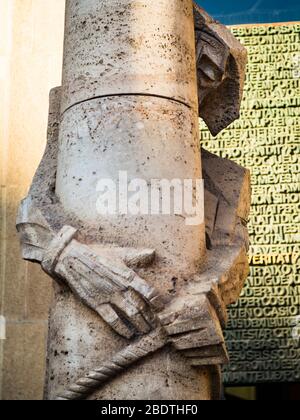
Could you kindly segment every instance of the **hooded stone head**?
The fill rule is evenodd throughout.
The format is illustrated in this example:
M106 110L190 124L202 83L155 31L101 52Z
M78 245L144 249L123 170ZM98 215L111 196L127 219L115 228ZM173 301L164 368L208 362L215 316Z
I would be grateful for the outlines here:
M211 133L215 136L234 121L239 118L245 77L245 73L247 61L247 51L225 26L212 19L203 9L195 5L194 7L195 21L196 45L196 52L198 79L199 114L207 125Z

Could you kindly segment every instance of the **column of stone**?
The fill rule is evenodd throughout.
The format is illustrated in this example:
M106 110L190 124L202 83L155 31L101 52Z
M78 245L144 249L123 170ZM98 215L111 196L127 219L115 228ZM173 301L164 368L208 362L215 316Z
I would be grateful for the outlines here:
M97 187L99 180L108 178L118 183L120 170L127 173L128 182L139 177L150 184L152 179L197 179L202 178L199 145L197 88L195 60L195 45L192 0L67 0L60 133L56 192L65 209L77 215L83 222L99 229L103 236L103 242L112 243L122 246L151 247L157 251L156 264L139 274L156 287L165 295L172 295L196 272L205 255L204 225L187 226L183 217L166 215L142 215L122 214L102 216L97 210ZM48 355L49 363L47 383L48 397L52 398L70 383L127 345L127 341L113 333L98 316L78 302L71 292L65 290L56 294L51 316ZM136 365L94 394L94 399L210 399L210 379L207 371L190 368L182 356L167 348Z

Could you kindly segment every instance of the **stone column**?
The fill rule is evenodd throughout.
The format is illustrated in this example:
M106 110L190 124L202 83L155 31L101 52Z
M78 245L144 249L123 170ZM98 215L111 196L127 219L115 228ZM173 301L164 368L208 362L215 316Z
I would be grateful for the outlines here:
M195 54L195 41L192 0L66 0L65 43L56 192L64 209L98 231L102 242L127 247L149 247L156 250L156 265L138 272L148 283L154 286L165 296L174 296L203 263L205 255L205 234L204 219L200 224L188 226L183 216L118 214L103 216L97 211L98 185L99 180L108 178L118 183L120 170L127 173L128 181L139 178L150 183L152 179L198 179L202 177L199 147L197 87ZM69 290L58 287L51 313L48 354L47 398L51 399L75 380L128 345L128 341L114 333L97 315L77 300ZM183 356L167 347L135 365L93 394L92 399L211 399L211 380L208 369L192 368ZM90 245L95 249L101 244L91 241Z

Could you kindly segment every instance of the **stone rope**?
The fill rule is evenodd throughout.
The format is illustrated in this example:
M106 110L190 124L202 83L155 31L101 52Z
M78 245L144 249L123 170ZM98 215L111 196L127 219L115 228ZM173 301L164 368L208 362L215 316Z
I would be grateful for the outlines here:
M110 361L106 362L100 367L91 371L87 374L79 379L66 390L59 394L56 400L81 400L85 399L104 384L116 376L141 359L155 352L167 344L167 340L166 336L160 327L151 333L117 353Z

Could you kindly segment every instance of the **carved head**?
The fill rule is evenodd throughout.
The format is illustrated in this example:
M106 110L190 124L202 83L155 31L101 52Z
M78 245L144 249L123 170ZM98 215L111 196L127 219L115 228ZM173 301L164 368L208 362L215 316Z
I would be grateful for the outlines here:
M196 54L198 78L199 114L203 119L214 136L240 117L240 108L243 91L247 58L247 51L226 27L215 21L202 9L194 5L196 40Z

